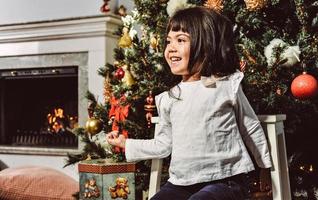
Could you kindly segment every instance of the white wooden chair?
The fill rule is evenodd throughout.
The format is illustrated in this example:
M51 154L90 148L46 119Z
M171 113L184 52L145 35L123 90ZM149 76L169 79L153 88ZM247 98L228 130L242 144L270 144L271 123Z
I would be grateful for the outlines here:
M259 115L258 117L262 124L264 130L267 135L273 166L271 169L272 191L273 200L291 200L291 195L289 177L287 158L284 131L283 122L287 117L284 115ZM162 168L162 159L153 159L151 169L149 191L149 200L160 188L160 184ZM152 117L152 123L158 123L158 117Z

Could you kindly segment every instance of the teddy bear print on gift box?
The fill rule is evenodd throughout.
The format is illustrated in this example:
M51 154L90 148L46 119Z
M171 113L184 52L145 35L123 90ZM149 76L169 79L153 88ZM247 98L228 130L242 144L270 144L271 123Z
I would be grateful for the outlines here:
M109 187L108 190L110 194L110 195L113 199L120 198L126 199L128 198L128 194L130 194L130 191L128 185L128 180L127 178L119 177L116 179L116 183L114 187Z
M83 196L86 198L91 198L96 197L96 198L100 196L100 190L97 186L96 184L96 180L93 178L92 179L88 179L85 183L85 190Z
M82 161L78 164L79 174L80 190L80 194L79 199L86 200L136 200L135 183L135 174L136 168L135 163L126 163L128 162L115 163L108 160L102 159L94 159Z

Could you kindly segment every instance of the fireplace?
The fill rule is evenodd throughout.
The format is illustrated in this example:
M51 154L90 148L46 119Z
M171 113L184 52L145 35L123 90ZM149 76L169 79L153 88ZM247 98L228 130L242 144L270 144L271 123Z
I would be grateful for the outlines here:
M8 166L13 167L24 166L28 164L50 167L62 171L78 180L78 174L75 166L63 168L67 154L80 152L84 146L82 142L75 140L72 134L68 131L78 123L79 127L84 127L88 117L87 109L88 101L85 97L88 90L92 92L100 101L102 100L104 79L96 73L100 67L113 60L113 48L116 47L118 38L113 34L121 23L120 17L110 15L93 16L78 18L55 20L0 26L0 153L0 160Z
M72 129L76 127L78 122L78 66L65 66L63 67L54 67L38 68L20 69L0 70L0 128L1 132L0 139L0 145L15 147L19 146L30 147L61 148L77 148L78 144L76 136L72 133Z

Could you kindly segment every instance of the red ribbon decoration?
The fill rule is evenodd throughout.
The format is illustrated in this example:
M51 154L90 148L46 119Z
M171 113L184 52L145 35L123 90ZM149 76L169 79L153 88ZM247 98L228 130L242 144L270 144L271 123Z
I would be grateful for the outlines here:
M117 99L113 96L112 96L110 101L111 107L109 113L109 118L112 119L113 117L112 131L119 131L118 121L119 122L123 122L128 116L130 105L126 105L124 106L120 104L123 102L125 102L126 98L124 95L121 98ZM121 134L125 136L125 138L128 138L128 131L123 129L121 130ZM114 147L114 151L117 152L124 152L124 149L122 149L118 147Z
M102 13L106 13L111 10L110 9L110 8L108 4L108 2L111 0L104 0L104 2L102 6L101 5L100 10Z

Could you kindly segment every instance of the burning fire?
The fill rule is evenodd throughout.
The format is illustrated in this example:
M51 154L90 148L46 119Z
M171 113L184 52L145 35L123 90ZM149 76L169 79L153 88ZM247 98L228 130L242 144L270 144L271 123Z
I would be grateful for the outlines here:
M49 124L48 131L55 133L63 132L74 128L77 126L77 117L68 117L64 115L64 110L61 108L55 108L53 113L49 113L47 116L48 124Z

